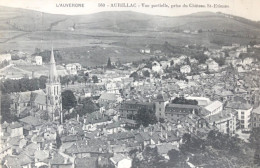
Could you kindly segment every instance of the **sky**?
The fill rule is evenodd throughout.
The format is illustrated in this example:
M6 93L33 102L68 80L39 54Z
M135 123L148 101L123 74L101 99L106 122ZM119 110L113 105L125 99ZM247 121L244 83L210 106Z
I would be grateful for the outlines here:
M88 14L95 13L103 11L133 11L138 12L155 15L170 16L176 16L185 15L198 12L206 11L217 12L221 12L234 15L239 16L256 21L260 21L260 0L141 0L79 0L0 0L0 6L6 6L11 7L29 9L49 13L57 14L78 15ZM219 4L229 6L229 8L198 8L194 7L182 8L171 8L170 6L177 4L179 5L188 4L186 5L193 4L203 5L212 4L210 5ZM127 8L111 7L111 3L135 3L140 6L135 8ZM56 5L61 4L69 3L73 3L84 4L84 8L66 7L56 7ZM152 5L156 5L157 4L168 4L169 8L162 7L160 8L151 8ZM106 7L98 7L98 3L105 3ZM141 7L142 4L143 3L151 6L149 7Z

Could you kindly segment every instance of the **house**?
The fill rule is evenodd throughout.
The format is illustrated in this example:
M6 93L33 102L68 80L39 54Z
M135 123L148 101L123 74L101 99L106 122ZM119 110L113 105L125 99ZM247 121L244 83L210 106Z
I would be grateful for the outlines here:
M134 115L136 115L139 109L144 108L150 109L150 110L154 111L154 103L150 103L149 101L149 103L134 101L124 101L120 104L119 111L121 118L124 118L133 119Z
M191 72L191 67L189 65L185 65L181 67L180 70L181 73L186 74Z
M104 93L103 92L98 100L100 107L105 106L108 104L113 104L118 103L122 101L122 98L113 93L109 93L105 92Z
M217 127L219 131L224 133L234 135L236 133L237 125L237 111L236 111L232 109L226 109L218 113L216 113L207 117L208 122L213 126Z
M217 63L212 59L211 58L207 60L206 63L209 71L211 72L215 72L219 70L219 67L218 63Z
M117 83L113 82L109 82L105 84L106 91L109 93L111 93L120 94L119 89L120 91L120 87Z
M76 65L72 64L67 64L65 68L66 68L67 72L71 75L76 75L77 73Z
M210 115L213 115L218 113L222 111L223 109L223 103L219 101L213 101L213 102L206 106L205 107L206 110L210 112L209 116Z
M246 103L242 103L238 101L234 101L232 102L228 102L228 105L227 103L226 108L228 108L236 110L238 113L238 117L237 117L239 121L240 127L240 129L244 130L248 130L250 127L250 121L251 115L253 108L252 106Z
M11 137L22 137L23 135L23 126L18 122L11 122L13 123L9 124L10 134Z
M168 155L168 152L173 149L178 150L179 150L178 147L170 143L164 143L156 146L157 148L158 154L162 156L166 159L168 160L170 159Z
M42 56L35 56L35 64L38 65L42 65Z
M1 54L0 57L0 64L4 63L2 62L7 62L11 61L11 54Z
M73 164L71 160L68 158L66 158L62 155L58 153L54 153L51 160L49 162L49 166L47 167L54 168L73 168Z
M190 114L194 114L198 115L199 114L201 110L199 106L195 105L179 104L167 104L165 108L165 119L169 121L175 122L179 120L179 119L184 117Z
M246 57L248 58L244 58L242 61L242 64L243 66L250 65L254 62L254 59L251 57Z
M123 127L124 124L123 123L118 121L119 122L114 122L109 124L105 126L106 133L109 134L113 134L119 132L119 131L123 131L124 130Z
M78 158L78 156L75 160L75 168L96 168L98 167L97 162L98 164L97 159L96 157L90 157Z
M164 93L159 93L161 94L158 94L155 100L155 112L157 119L161 118L165 118L165 108L167 104L168 104L170 99L169 97L170 96Z
M6 167L9 168L32 168L33 166L32 167L33 160L28 156L24 153L20 153L22 154L12 156L8 156L4 158L3 162Z
M114 154L114 156L110 158L110 160L113 164L115 167L116 168L131 168L132 166L132 159L126 156L127 155L119 154Z
M152 71L159 73L162 72L162 67L159 62L155 61L152 63Z
M258 108L253 109L252 114L251 120L251 124L252 128L260 127L260 106L256 107Z

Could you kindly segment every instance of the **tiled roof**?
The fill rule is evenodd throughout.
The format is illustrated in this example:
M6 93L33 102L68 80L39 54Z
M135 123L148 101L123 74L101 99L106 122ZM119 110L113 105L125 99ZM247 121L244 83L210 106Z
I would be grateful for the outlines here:
M117 100L117 96L113 93L102 93L99 99L103 100L101 99L111 101L116 101Z
M26 117L18 120L20 121L27 124L34 126L38 126L42 124L43 124L41 120L40 120L35 117L31 116L28 116Z
M217 108L221 107L223 104L219 101L215 101L213 102L204 108L207 110L212 112L213 111Z
M97 158L93 157L87 157L83 158L76 158L75 161L75 168L96 168L97 166Z
M12 129L19 128L23 126L18 122L14 122L12 123L8 126Z
M229 102L226 107L228 108L237 109L244 110L248 110L253 107L251 105L239 102Z

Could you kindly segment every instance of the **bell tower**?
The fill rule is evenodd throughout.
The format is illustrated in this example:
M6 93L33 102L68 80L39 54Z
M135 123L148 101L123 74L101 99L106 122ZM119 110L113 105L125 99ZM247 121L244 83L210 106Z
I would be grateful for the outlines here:
M53 47L52 47L50 59L50 65L48 81L46 84L47 103L47 109L49 114L50 120L54 121L56 120L60 120L62 113L62 103L61 90L61 86L59 77L57 72L55 60L54 58Z

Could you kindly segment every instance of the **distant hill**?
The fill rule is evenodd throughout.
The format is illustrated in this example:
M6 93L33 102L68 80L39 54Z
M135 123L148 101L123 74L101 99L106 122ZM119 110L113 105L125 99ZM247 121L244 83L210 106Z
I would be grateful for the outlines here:
M0 40L0 52L8 50L15 49L26 51L32 54L36 47L43 49L49 49L52 42L56 48L62 51L72 50L74 55L71 58L79 57L78 58L84 59L84 55L89 55L89 60L83 62L92 65L105 63L102 58L107 56L104 51L92 51L97 55L91 55L84 53L89 51L81 48L97 46L104 48L113 48L112 51L123 51L127 57L131 57L136 58L140 57L139 49L150 44L162 44L166 41L173 45L194 44L201 44L211 47L217 47L218 44L227 43L239 43L246 44L253 40L259 41L260 35L260 26L259 22L255 22L244 18L228 15L221 13L201 12L183 16L173 17L160 16L150 15L128 11L122 11L102 12L93 14L72 16L68 15L58 15L23 9L4 7L0 7L0 31L1 35ZM188 30L191 32L199 30L204 32L199 34L184 33L183 30ZM126 56L116 53L111 57L126 59ZM65 58L66 62L70 62L70 58ZM80 50L75 49L75 47L80 48Z

